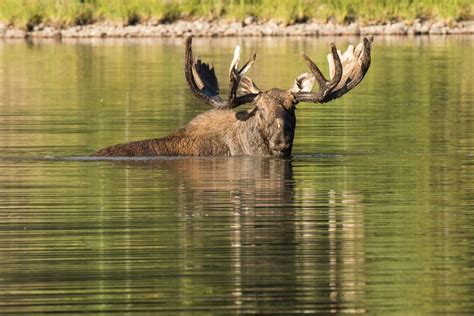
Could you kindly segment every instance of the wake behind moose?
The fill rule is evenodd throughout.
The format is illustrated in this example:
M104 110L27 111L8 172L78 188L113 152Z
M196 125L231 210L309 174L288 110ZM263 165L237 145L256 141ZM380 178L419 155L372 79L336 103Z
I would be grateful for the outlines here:
M99 150L92 156L113 156L117 157L152 156L235 156L242 155L287 157L291 155L296 124L295 107L299 102L325 103L340 97L351 90L360 83L370 66L372 39L366 38L354 48L351 44L343 54L337 50L334 44L331 44L331 52L328 56L330 79L326 79L316 64L305 53L301 55L312 73L303 73L295 79L293 88L286 90L275 88L262 92L250 77L246 76L256 59L255 52L239 70L240 47L236 46L229 71L229 91L226 101L220 96L218 81L212 64L203 62L199 59L194 60L192 48L192 36L185 40L185 76L192 93L203 102L210 105L212 109L195 117L184 127L165 137L131 142L107 147ZM232 109L247 103L255 106L250 110L237 112ZM318 92L312 92L315 82L318 86Z

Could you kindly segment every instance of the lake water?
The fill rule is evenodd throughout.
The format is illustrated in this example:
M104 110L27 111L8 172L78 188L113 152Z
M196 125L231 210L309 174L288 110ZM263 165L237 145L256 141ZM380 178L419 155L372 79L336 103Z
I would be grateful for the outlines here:
M474 37L388 37L375 39L371 68L363 82L352 92L329 104L299 104L295 142L292 159L248 158L181 158L97 161L83 158L97 149L117 143L166 135L208 109L190 94L183 75L183 39L48 41L0 41L0 314L36 315L42 313L71 314L76 313L185 314L189 312L206 315L250 313L368 314L375 315L440 314L473 315L474 307ZM342 48L357 38L322 38L195 39L194 53L215 64L223 88L234 45L239 42L247 55L255 49L258 60L250 74L260 88L290 88L296 75L308 71L299 54L303 49L327 71L325 59L331 40Z

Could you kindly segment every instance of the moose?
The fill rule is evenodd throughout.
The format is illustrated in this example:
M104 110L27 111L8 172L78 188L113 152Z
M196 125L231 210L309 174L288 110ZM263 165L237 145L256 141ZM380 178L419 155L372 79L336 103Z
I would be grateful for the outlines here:
M331 52L328 56L330 79L326 79L316 64L303 52L302 57L312 73L302 73L295 79L293 87L288 90L274 88L267 91L261 91L249 76L245 76L256 60L256 53L252 54L248 61L239 69L240 47L236 46L229 72L229 91L227 100L223 100L219 94L218 82L212 63L203 63L200 59L194 60L192 48L192 36L185 39L185 76L192 93L199 99L214 108L195 117L184 127L165 137L119 144L98 150L93 156L135 157L139 156L266 156L287 157L291 155L296 123L295 109L298 103L303 102L325 103L340 97L351 90L360 83L369 68L371 60L371 49L373 38L366 38L354 48L351 44L344 53L339 52L335 45L331 43ZM254 104L253 109L238 112L231 110L245 104ZM316 93L311 91L317 82L319 89Z

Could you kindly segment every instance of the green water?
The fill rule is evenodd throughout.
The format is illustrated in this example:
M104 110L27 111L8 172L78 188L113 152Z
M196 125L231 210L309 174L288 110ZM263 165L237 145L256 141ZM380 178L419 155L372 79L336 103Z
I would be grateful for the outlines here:
M207 109L188 92L183 73L183 40L94 40L53 42L0 41L0 314L68 314L202 314L279 313L401 315L474 314L474 37L376 38L371 68L361 85L341 99L325 105L300 104L297 113L297 131L291 160L255 158L181 158L140 161L98 161L82 158L102 147L117 143L166 135ZM257 51L257 61L250 74L260 88L290 88L295 77L307 70L298 53L304 50L324 67L330 40L343 47L354 38L315 38L221 39L195 39L196 54L214 62L225 94L225 77L235 43L240 43L246 53Z

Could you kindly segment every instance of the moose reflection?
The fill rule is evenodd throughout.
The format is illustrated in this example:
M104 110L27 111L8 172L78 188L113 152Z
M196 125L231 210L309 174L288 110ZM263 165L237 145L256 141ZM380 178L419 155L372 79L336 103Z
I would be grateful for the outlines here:
M350 184L343 190L327 190L327 185L297 180L302 170L301 162L270 157L229 157L207 158L186 157L141 161L122 160L113 162L128 167L105 170L121 178L116 184L126 199L124 219L131 228L125 235L114 236L113 243L119 243L121 239L129 241L131 251L129 270L144 274L140 261L134 260L134 254L142 249L156 249L155 256L148 259L145 273L156 273L169 264L168 273L182 276L171 281L167 279L134 280L131 286L143 286L145 281L156 290L157 296L168 301L178 300L180 305L189 304L189 308L207 304L220 293L232 292L230 297L218 297L238 310L260 314L277 308L287 312L289 307L310 313L317 308L324 311L341 310L352 312L362 311L360 303L365 294L365 238L364 195ZM176 201L163 205L161 197L142 201L143 191L136 188L145 183L149 185L151 178L159 192L165 192ZM179 294L169 297L163 290L163 282L170 282ZM171 237L177 243L172 247L163 247ZM152 221L144 226L152 230L143 229L143 217ZM177 214L170 217L162 218L166 214ZM105 192L109 192L110 186L104 186ZM266 300L270 297L278 297L278 300Z
M295 107L300 102L324 103L340 97L358 85L370 67L372 39L365 38L357 47L350 45L342 55L332 43L331 52L328 56L330 79L326 79L314 62L303 52L303 57L312 74L304 73L297 77L292 88L287 91L275 88L262 92L249 77L245 76L255 61L256 57L255 52L242 68L238 68L240 57L240 46L236 47L229 71L229 95L226 101L220 97L218 83L213 66L194 59L192 49L192 37L187 37L185 45L185 73L186 79L193 94L213 109L197 116L184 127L166 137L133 142L111 146L97 151L94 156L231 156L242 155L287 157L291 155L296 124ZM250 102L255 105L251 110L235 112L231 109ZM316 81L320 90L316 93L311 92Z

